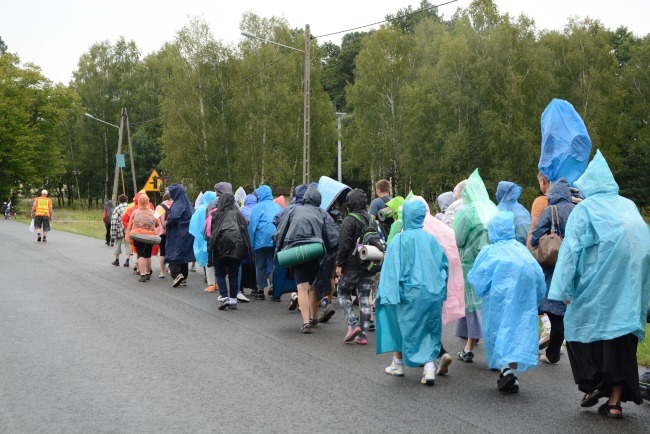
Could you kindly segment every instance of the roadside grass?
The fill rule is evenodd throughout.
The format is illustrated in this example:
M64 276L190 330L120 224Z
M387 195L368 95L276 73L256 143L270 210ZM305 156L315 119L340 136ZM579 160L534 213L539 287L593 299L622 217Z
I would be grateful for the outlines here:
M85 210L64 208L60 209L54 208L54 218L51 224L52 231L63 231L77 234L99 239L104 239L105 233L105 226L102 220L103 209L99 209ZM29 213L31 201L22 201L19 207L19 211L17 215L17 220L29 224L31 220Z
M101 219L103 210L77 210L64 208L64 209L54 209L54 219L52 223L52 231L58 230L77 234L99 239L104 239L105 233L105 227ZM646 340L639 343L637 353L637 360L639 364L647 367L650 366L650 324L646 328ZM29 225L30 221L28 212L20 212L16 219ZM24 210L29 208L29 201L21 204L20 209ZM650 223L650 216L644 216L645 221Z

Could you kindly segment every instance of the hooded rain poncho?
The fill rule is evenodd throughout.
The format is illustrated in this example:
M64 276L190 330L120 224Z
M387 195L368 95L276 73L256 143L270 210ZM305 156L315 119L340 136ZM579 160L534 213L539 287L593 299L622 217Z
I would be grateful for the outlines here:
M531 215L527 209L517 201L521 194L522 188L516 184L508 181L500 181L497 188L496 197L498 209L504 211L510 211L514 214L515 236L517 240L525 246L531 223Z
M476 294L483 298L482 313L483 336L485 341L485 349L489 368L496 369L513 362L518 363L517 371L522 372L537 365L538 355L538 305L545 292L545 283L541 268L525 246L515 239L514 224L514 213L507 211L501 211L488 222L488 231L492 244L483 247L467 277Z
M376 348L377 354L396 351L402 353L404 362L408 366L416 367L436 359L440 352L442 324L441 318L443 302L446 298L448 274L448 261L443 249L433 236L422 230L426 214L426 207L421 201L408 201L403 204L404 231L395 236L386 253L378 286L376 303L377 335Z
M430 214L429 207L425 199L420 196L413 196L411 200L418 200L424 204L426 208L426 214L423 227L424 231L432 235L443 249L448 260L449 272L449 277L447 285L447 296L446 300L443 304L442 318L443 324L447 324L465 316L464 285L463 272L453 230Z
M251 242L253 250L274 246L272 237L276 229L273 223L274 217L282 210L281 206L274 202L271 189L268 185L262 185L254 191L258 199L258 203L253 207L248 228Z
M574 184L587 197L575 207L569 217L549 293L549 300L570 301L564 319L566 341L589 343L597 341L614 339L632 333L640 340L645 338L646 316L650 295L650 230L633 202L618 195L619 188L602 154L598 150L585 172Z
M194 212L194 208L190 202L183 186L179 184L171 184L168 189L173 202L167 215L166 224L166 251L165 262L171 264L179 264L192 262L196 260L193 253L193 237L189 232L189 226L191 218Z
M489 243L487 223L498 211L497 207L490 201L487 191L477 168L468 179L466 184L461 193L465 205L458 210L454 218L454 230L459 251L465 280L465 305L467 314L481 309L481 300L476 294L467 280L467 274L472 267L476 258L483 247Z
M209 190L201 195L199 204L190 220L189 233L194 236L193 249L194 255L198 266L202 267L206 265L208 261L208 253L207 238L209 238L209 234L205 234L204 224L206 219L206 209L209 204L216 199L216 194Z

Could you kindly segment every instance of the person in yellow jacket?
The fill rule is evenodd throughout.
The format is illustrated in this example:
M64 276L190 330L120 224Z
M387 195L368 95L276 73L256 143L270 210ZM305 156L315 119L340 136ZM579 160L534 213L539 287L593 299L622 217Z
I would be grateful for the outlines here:
M44 189L41 193L41 196L35 198L33 204L31 212L31 216L34 220L34 225L37 236L37 242L47 242L47 236L50 229L50 224L52 217L52 202L50 198L48 198L48 191ZM41 227L43 230L43 236L41 239Z

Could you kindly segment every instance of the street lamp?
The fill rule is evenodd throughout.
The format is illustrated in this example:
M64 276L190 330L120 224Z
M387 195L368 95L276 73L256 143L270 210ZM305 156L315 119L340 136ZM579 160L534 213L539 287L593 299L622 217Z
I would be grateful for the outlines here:
M337 162L338 178L338 182L342 183L342 157L341 134L341 118L347 114L343 112L336 112L337 118L338 141L337 154Z
M124 121L126 118L128 136L130 160L133 180L134 194L137 190L135 172L131 142L130 129L129 127L128 116L126 108L122 108L121 115L120 126L115 125L98 118L86 112L84 115L89 118L116 128L119 130L118 146L116 154L121 154ZM112 194L112 200L116 202L117 196L118 181L120 168L116 160Z
M304 53L305 57L304 72L304 117L303 129L304 133L303 148L303 183L307 185L310 181L310 42L311 38L310 33L310 27L308 23L305 27L305 46L304 50L278 43L274 41L262 38L249 32L240 32L243 36L269 43Z

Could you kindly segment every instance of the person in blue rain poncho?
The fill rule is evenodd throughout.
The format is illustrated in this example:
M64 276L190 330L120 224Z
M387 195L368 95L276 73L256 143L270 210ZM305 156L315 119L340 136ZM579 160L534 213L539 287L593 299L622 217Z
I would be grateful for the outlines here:
M253 207L248 228L250 239L254 253L254 258L256 269L256 287L253 294L257 300L265 300L264 288L268 285L267 275L273 275L273 259L275 251L272 237L276 229L273 223L273 219L278 213L282 211L282 207L273 201L272 189L267 185L262 185L255 190L255 194L258 199L258 203Z
M538 346L537 307L546 290L542 269L521 241L515 238L514 214L509 211L501 211L488 222L488 230L491 243L482 248L467 277L477 296L483 297L483 334L488 365L490 369L499 369L498 390L505 393L517 393L519 389L517 372L523 372L537 365Z
M602 154L598 150L585 172L574 184L586 198L574 208L569 217L550 288L548 298L569 303L564 318L568 354L575 382L585 395L580 406L589 407L596 405L601 397L609 397L608 401L598 409L599 413L617 418L623 417L621 402L632 401L637 404L643 403L639 387L636 353L638 342L644 339L650 290L650 230L633 202L618 195L619 188Z
M393 352L393 362L384 370L388 375L404 376L404 365L414 367L425 365L421 383L433 386L435 379L434 361L440 354L442 325L442 305L447 296L448 260L442 248L433 236L423 230L426 208L425 204L420 201L408 201L403 204L403 225L404 231L396 235L388 246L382 268L375 305L376 309L377 332L376 349L377 354Z
M456 321L456 336L467 339L465 347L458 355L459 359L467 363L473 362L473 349L478 339L482 338L481 315L481 300L476 294L467 280L467 274L472 267L477 256L482 247L489 243L487 223L498 211L497 207L490 200L486 189L477 168L468 179L461 193L464 205L457 211L453 220L457 246L459 250L465 281L465 317Z
M498 209L504 211L511 211L514 215L515 239L525 245L531 222L531 215L525 207L517 202L522 192L522 188L516 184L508 181L500 181L497 186L496 197Z
M196 263L201 267L205 266L208 260L207 238L209 238L209 234L205 234L204 224L206 219L206 209L209 204L216 199L216 193L209 191L201 195L198 206L195 211L190 220L189 230L190 234L194 236L193 250Z

